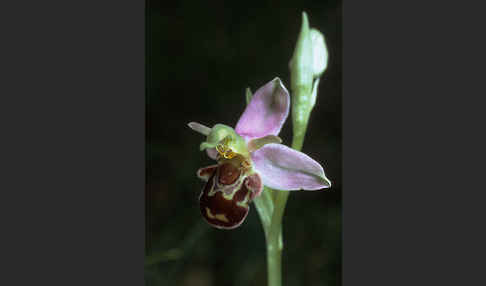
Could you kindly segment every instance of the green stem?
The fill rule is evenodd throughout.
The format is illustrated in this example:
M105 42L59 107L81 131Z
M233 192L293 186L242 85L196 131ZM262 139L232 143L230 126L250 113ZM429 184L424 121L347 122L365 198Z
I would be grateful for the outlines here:
M268 282L268 286L281 286L281 259L282 249L279 249L278 244L278 240L274 237L270 238L270 236L267 240L267 252Z
M270 227L267 238L267 250L268 272L268 286L281 286L281 257L283 249L282 232L282 220L289 192L285 192L281 191L283 192L278 192L276 196L274 210Z
M281 261L283 248L282 229L282 221L288 197L291 192L285 191L276 192L273 212L270 227L266 237L267 243L268 286L282 286L281 279ZM302 147L305 131L304 133L294 134L297 136L293 136L292 148L300 151Z
M291 74L292 106L293 137L292 148L300 152L302 148L309 118L312 109L315 102L315 95L312 90L317 91L318 80L313 88L313 77L314 79L312 40L310 33L307 15L303 11L301 29L290 65ZM269 212L264 210L261 203L259 208L263 208L260 212L263 219L265 212L271 214L271 220L269 224L263 223L265 231L267 246L268 286L281 286L282 282L281 267L281 263L283 247L282 230L282 218L290 191L282 191L274 192L272 189L273 197L273 212Z

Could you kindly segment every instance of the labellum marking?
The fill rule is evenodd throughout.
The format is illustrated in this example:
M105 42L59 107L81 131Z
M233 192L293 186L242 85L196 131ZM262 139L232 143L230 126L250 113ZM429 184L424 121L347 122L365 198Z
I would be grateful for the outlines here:
M249 207L248 204L250 200L251 196L250 194L252 193L251 190L249 193L248 191L243 201L239 202L237 202L237 205L243 207L247 208Z
M218 214L214 215L212 214L210 209L206 207L206 212L209 218L214 219L220 220L224 222L227 222L228 224L229 221L224 214Z

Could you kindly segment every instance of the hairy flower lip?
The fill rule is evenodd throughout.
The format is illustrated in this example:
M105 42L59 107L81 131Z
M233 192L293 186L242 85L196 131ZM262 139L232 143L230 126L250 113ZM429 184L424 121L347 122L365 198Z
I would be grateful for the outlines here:
M239 205L238 203L242 201L242 197L244 198L248 196L249 191L244 184L235 193L232 200L226 199L222 191L214 191L216 184L217 176L217 172L213 172L200 194L199 198L200 204L200 210L201 214L205 219L208 224L219 229L233 229L241 225L247 216L249 211L249 205Z

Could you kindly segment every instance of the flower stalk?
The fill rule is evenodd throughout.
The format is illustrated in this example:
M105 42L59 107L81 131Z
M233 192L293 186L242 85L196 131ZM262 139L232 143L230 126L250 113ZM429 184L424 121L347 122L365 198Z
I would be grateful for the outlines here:
M310 29L306 13L303 11L301 29L294 53L289 65L291 73L292 109L293 134L292 143L292 148L298 151L302 149L310 114L315 104L320 75L323 73L327 66L327 50L324 43L324 39L321 33L314 29ZM282 221L286 205L290 192L277 192L265 186L263 195L254 200L257 209L261 219L265 234L267 246L267 268L268 286L282 286L282 253L283 249L282 226Z

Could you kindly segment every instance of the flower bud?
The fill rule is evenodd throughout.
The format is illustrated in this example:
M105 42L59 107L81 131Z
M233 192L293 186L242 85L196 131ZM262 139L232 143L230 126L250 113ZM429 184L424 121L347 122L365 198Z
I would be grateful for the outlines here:
M313 77L315 78L320 77L322 73L326 70L328 61L328 52L325 43L323 34L316 29L312 28L310 30L310 36L312 44L313 64Z
M323 35L318 30L309 28L309 24L307 14L303 11L301 29L292 58L289 64L291 75L292 105L292 119L293 123L294 139L292 144L293 148L301 149L310 114L315 104L318 86L320 77L327 67L328 58L328 54Z
M328 61L328 53L323 34L314 28L309 28L307 14L303 11L301 30L296 45L293 56L289 64L289 67L292 72L292 86L306 87L307 89L311 89L312 87L313 80L321 76L324 71L326 70Z

